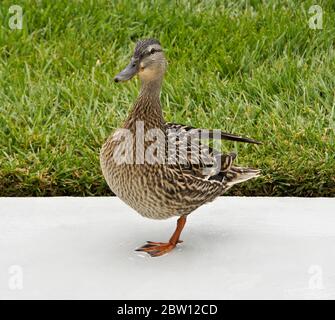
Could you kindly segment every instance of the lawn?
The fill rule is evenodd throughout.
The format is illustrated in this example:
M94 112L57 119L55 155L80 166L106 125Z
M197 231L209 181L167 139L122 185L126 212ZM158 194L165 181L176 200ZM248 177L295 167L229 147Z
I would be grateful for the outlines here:
M262 177L233 188L229 195L312 196L335 196L335 1L317 1L323 11L323 30L309 29L309 8L314 1L234 1L164 1L130 1L86 0L78 1L16 0L15 4L22 5L24 15L23 30L11 30L7 24L12 14L7 11L14 0L2 0L0 4L0 196L106 195L111 194L102 176L99 163L99 149L111 131L122 124L138 92L138 79L121 85L114 83L112 77L127 64L137 39L152 37L159 39L165 49L169 65L161 96L166 120L195 126L220 129L264 141L260 146L225 142L224 151L237 150L239 164L262 168Z

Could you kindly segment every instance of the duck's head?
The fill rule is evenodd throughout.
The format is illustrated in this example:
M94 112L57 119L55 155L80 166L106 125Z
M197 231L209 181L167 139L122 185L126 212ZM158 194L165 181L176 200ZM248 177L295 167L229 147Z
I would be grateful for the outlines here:
M166 60L161 46L158 40L154 39L145 39L137 42L133 55L130 62L125 69L115 76L114 81L116 82L120 82L129 80L137 74L138 74L141 81L146 82L156 81L162 79L164 75L166 67Z

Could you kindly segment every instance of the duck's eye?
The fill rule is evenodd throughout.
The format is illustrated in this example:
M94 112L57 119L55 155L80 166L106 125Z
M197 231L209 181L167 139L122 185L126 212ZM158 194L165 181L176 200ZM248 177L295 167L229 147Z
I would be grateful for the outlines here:
M150 51L150 54L152 54L156 52L156 51L153 47Z

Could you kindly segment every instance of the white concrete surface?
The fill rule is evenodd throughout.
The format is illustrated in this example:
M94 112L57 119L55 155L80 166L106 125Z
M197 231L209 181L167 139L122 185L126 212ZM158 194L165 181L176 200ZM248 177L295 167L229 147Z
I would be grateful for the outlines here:
M239 198L223 197L199 209L190 216L182 237L185 242L170 254L156 259L133 251L147 240L164 241L169 238L175 227L175 219L164 221L154 221L142 218L116 198L0 198L0 299L72 299L76 298L129 299L304 299L335 299L335 199L269 198Z

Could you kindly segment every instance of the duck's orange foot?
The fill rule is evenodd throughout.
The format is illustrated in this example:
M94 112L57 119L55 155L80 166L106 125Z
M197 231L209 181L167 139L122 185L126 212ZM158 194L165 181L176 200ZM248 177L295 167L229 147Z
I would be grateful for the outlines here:
M137 251L144 252L148 253L151 257L157 257L166 254L171 251L176 247L176 243L168 242L166 243L161 242L157 242L147 241L147 244L146 244L135 250ZM183 241L179 240L177 243L181 243Z

